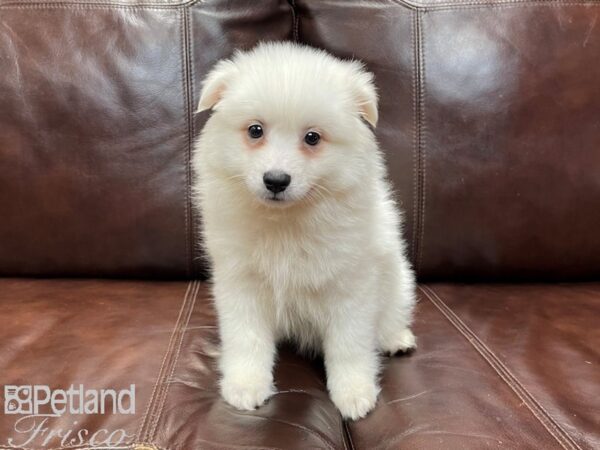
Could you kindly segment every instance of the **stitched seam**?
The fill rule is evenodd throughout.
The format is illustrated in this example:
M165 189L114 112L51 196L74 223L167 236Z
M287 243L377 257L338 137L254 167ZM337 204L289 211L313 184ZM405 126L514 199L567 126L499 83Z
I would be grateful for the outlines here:
M343 422L343 426L344 436L348 439L343 439L345 449L346 448L346 442L348 442L349 448L351 450L355 450L356 448L353 441L352 435L349 428L348 422L344 420Z
M134 10L155 10L159 11L170 10L177 10L183 7L187 7L200 0L196 0L193 2L184 4L164 5L147 3L149 4L128 5L113 3L44 3L22 4L0 4L0 9L67 9L76 10L99 9L111 9Z
M425 74L424 61L422 21L420 11L413 12L414 39L415 43L414 50L415 65L414 100L415 104L414 111L416 125L415 136L415 147L414 152L416 152L416 168L412 169L416 171L415 181L416 187L414 197L415 204L413 214L414 218L413 231L413 263L415 271L418 273L421 266L423 241L424 236L425 204L425 139L424 135L425 125L424 102L424 78Z
M411 258L416 272L416 251L418 231L417 229L419 221L418 214L418 133L419 125L418 120L419 116L418 111L418 94L419 88L418 73L419 59L417 49L417 13L413 11L412 18L412 39L413 61L413 87L412 99L413 105L413 194L412 229L411 252Z
M477 6L493 6L514 5L538 3L543 4L548 4L555 3L559 5L580 4L595 4L599 2L599 0L583 0L578 2L555 0L515 0L493 1L466 1L462 2L430 3L422 4L409 2L401 0L395 0L395 3L400 6L413 10L426 10L433 11L439 9L461 9L462 7Z
M139 442L134 443L128 443L123 445L117 446L108 447L100 446L65 446L50 448L44 448L44 450L129 450L127 449L135 450L139 446L143 445L148 446L156 450L168 450L164 447L157 446L154 444ZM39 448L23 447L15 447L0 445L0 450L40 450Z
M176 342L178 343L169 364L170 369L168 374L165 378L162 387L157 398L161 398L157 402L158 407L153 415L154 419L153 419L151 428L148 433L149 439L148 439L151 443L156 437L157 425L162 414L174 372L178 361L181 348L189 323L190 318L194 307L199 290L199 283L195 281L189 299L189 306L186 306L186 311L185 318L182 323L177 332L179 336Z
M199 228L198 219L198 215L193 207L192 194L192 182L193 178L191 161L194 141L196 130L194 118L195 79L194 74L194 54L192 46L193 38L192 34L193 30L189 9L185 9L186 22L187 64L188 86L188 117L189 125L188 174L188 187L189 207L192 227L190 231L191 247L190 251L192 259L191 264L191 268L193 277L197 277L199 271L197 265L200 258L199 252L200 246L198 242L198 232Z
M300 18L298 12L297 13L295 2L294 3L294 7L293 11L295 18L294 29L295 37L297 42L300 42Z
M172 333L171 334L167 348L165 352L151 396L137 433L137 441L144 441L148 440L143 435L147 427L146 422L149 417L149 413L151 409L154 409L155 405L155 396L162 379L165 377L164 373L167 366L167 361L170 357L177 333L185 308L188 298L193 287L193 282L189 282L187 287L177 319Z
M151 437L148 441L152 441L156 438L157 426L162 415L170 387L177 364L187 329L196 301L200 286L199 282L194 282L195 286L194 287L193 293L190 297L189 305L187 309L186 319L182 322L182 326L178 332L179 336L178 342L172 363L170 369L169 374L164 383L164 388L161 392L162 394L160 404L154 419L152 428L149 435Z
M427 286L420 285L419 288L431 302L446 318L467 340L471 345L485 360L496 373L503 380L528 408L532 412L535 417L563 448L567 450L581 450L581 448L571 437L551 416L529 391L523 386L512 372L508 368L493 352L443 301L434 290Z
M194 209L192 185L194 177L192 166L192 160L194 140L196 136L196 124L194 119L196 86L195 81L195 64L193 46L193 28L191 16L188 8L186 8L187 25L188 29L187 35L188 57L189 95L190 146L189 159L188 163L189 169L189 187L191 223L192 227L190 234L192 247L191 252L193 258L192 263L192 273L194 278L198 277L200 273L200 262L202 258L201 249L201 239L199 219L199 212Z
M187 46L187 9L180 10L180 46L182 95L183 97L186 133L185 162L185 174L186 178L185 185L185 205L184 209L185 217L185 246L187 254L187 266L188 276L193 275L193 254L192 243L191 206L190 188L191 184L190 167L191 143L191 122L192 120L190 116L192 108L190 104L190 92L188 56L189 52Z
M509 2L497 4L490 4L480 3L482 4L450 5L424 9L424 11L435 12L441 12L467 10L486 9L504 9L515 8L538 7L549 7L558 8L566 6L579 6L596 7L600 6L599 2L595 0L589 1L583 1L579 2L575 1L568 2L552 1L546 1L542 0L538 1L533 0L531 1L516 3L511 3Z
M30 2L26 4L16 1L4 1L0 0L0 8L7 7L23 8L36 7L53 7L55 6L68 8L72 6L92 6L109 7L133 9L144 9L147 7L158 9L179 9L177 8L192 6L197 3L201 3L205 0L190 0L179 2L140 2L134 3L113 1L76 1L46 1Z
M300 42L299 31L299 17L297 11L297 6L295 2L295 0L288 0L288 4L290 5L292 14L292 27L293 39L296 43Z
M419 45L418 50L420 55L419 60L420 61L419 68L420 72L419 77L420 84L419 88L419 144L420 166L420 175L419 179L420 185L419 189L420 193L420 209L421 217L419 226L420 231L418 251L417 268L421 268L423 249L425 243L424 238L426 200L426 127L425 104L425 67L426 61L425 50L424 33L422 27L421 13L417 13L417 18L419 26Z
M115 3L37 3L22 5L24 4L0 4L0 9L70 9L74 10L91 9L113 9L136 10L175 10L192 6L202 0L194 0L190 2L168 5L150 3L144 4L130 5ZM511 7L540 6L558 7L565 6L599 6L599 0L591 0L575 2L541 0L524 0L522 1L508 1L496 3L477 2L473 3L466 3L458 5L450 4L443 4L436 6L421 6L398 3L398 5L402 6L414 11L448 11L466 9L507 8Z

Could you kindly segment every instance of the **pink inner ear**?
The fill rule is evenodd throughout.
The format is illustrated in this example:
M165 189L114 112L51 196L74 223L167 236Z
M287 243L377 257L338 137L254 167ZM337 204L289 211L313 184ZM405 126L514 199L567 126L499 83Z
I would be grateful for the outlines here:
M378 120L378 111L376 105L371 101L366 100L360 103L359 107L359 111L366 121L374 127L376 127Z
M201 112L213 108L221 99L225 88L225 84L223 82L216 81L207 84L203 89L196 112Z

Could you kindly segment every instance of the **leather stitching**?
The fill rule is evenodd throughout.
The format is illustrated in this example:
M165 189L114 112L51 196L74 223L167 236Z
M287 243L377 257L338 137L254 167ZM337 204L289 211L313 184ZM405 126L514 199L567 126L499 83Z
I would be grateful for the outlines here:
M44 448L44 450L104 450L102 449L111 450L109 449L118 450L136 450L140 446L148 446L155 450L169 450L164 447L161 447L154 444L145 443L139 442L129 443L115 447L106 447L94 446L92 447L84 445L85 446L65 446L49 448ZM0 445L0 450L40 450L39 448L23 447L15 447Z
M411 258L416 271L416 266L418 226L419 221L418 216L418 166L418 141L419 125L418 120L419 116L418 101L418 95L419 87L418 74L419 58L417 50L417 12L412 14L412 40L413 62L413 80L412 87L413 91L412 95L413 107L413 204L412 225Z
M553 7L572 6L600 6L600 0L565 1L555 0L517 0L511 1L509 0L495 3L485 2L472 2L461 4L441 4L436 6L430 5L425 6L405 4L401 2L397 2L398 5L407 9L415 11L431 12L436 11L448 11L466 9L507 8L512 7L541 6ZM202 0L194 0L190 2L175 4L157 4L153 3L128 5L117 3L45 3L20 4L16 3L0 4L0 9L68 9L75 10L98 9L148 10L176 10L192 6Z
M343 420L343 428L344 436L347 438L343 440L345 450L347 448L346 443L347 441L349 446L349 450L355 450L356 448L354 444L351 432L347 421Z
M295 2L295 0L288 0L288 4L290 5L292 14L292 28L293 38L294 42L298 43L300 42L299 27L299 16L297 10L297 6Z
M189 68L188 72L189 80L189 97L190 110L189 114L190 126L190 155L189 168L190 188L190 196L192 196L192 188L193 176L191 160L193 152L193 146L196 135L196 124L194 119L196 86L195 81L195 65L193 47L193 27L191 20L189 9L185 9L188 25L187 41L188 47L188 64ZM192 197L190 197L190 209L192 229L190 235L192 242L192 246L191 253L193 258L192 263L192 274L194 278L200 274L200 270L197 266L202 257L200 251L201 247L200 243L201 239L199 219L199 214L194 210Z
M62 9L77 10L100 9L111 9L134 10L154 10L158 11L171 10L175 11L176 10L181 9L181 5L164 5L164 6L153 4L127 5L120 4L100 3L67 4L63 3L41 3L35 4L0 4L0 9Z
M187 300L191 292L195 282L189 282L187 288L186 292L183 298L182 304L172 333L160 367L156 381L144 414L137 433L137 441L142 442L146 442L147 426L147 418L148 420L150 410L155 409L155 399L158 388L165 376L164 373L167 362L170 358L179 327L182 319L187 302Z
M425 243L424 237L426 199L426 126L425 103L425 67L426 61L424 35L422 24L421 13L417 12L417 16L419 33L419 45L418 50L420 55L419 60L419 80L420 84L419 89L419 144L420 166L420 175L419 179L420 185L419 189L420 193L420 210L421 216L419 226L420 230L418 252L418 258L416 262L417 271L421 267L422 261L423 248Z
M536 7L542 7L559 8L565 6L581 6L596 7L600 6L600 2L596 0L560 2L562 1L535 0L526 0L528 1L514 2L490 3L476 3L461 5L447 5L421 9L424 11L439 12L484 9L504 9L513 8Z
M460 332L496 373L510 388L521 400L525 404L535 417L562 447L566 450L581 450L581 448L572 438L551 416L537 400L524 386L508 368L492 351L443 301L431 287L421 285L419 288L430 301L455 328Z
M186 123L186 144L185 157L186 181L185 225L186 229L185 244L187 253L188 267L188 275L193 277L195 273L194 267L195 229L194 217L192 209L191 190L191 153L194 134L192 113L193 109L191 73L190 57L191 53L190 48L190 34L189 14L188 9L182 9L180 15L180 36L181 44L182 84L184 99L184 111Z
M488 7L517 6L531 4L544 4L562 6L560 5L586 4L593 5L599 2L599 0L564 1L558 0L509 0L491 1L487 0L479 1L461 1L441 3L424 3L420 4L402 0L394 0L397 5L412 10L416 10L431 11L447 9L461 9L471 7Z
M154 418L152 428L149 434L150 439L148 441L152 442L156 437L158 423L162 415L170 387L180 354L187 328L192 314L199 290L200 285L198 282L194 282L194 287L193 292L190 298L189 304L186 308L187 310L185 318L181 323L181 326L178 331L179 336L176 348L169 372L163 383L164 388L161 391L161 396L160 405Z
M413 187L415 192L413 198L413 245L412 252L414 268L417 274L421 265L424 234L425 206L425 175L426 164L425 155L425 116L424 109L425 95L424 80L425 60L421 14L421 11L414 11L413 16L413 31L414 69L413 96L415 121L414 152L415 156L413 158L415 162Z
M190 109L189 102L189 87L187 75L187 59L185 31L184 17L185 11L180 11L180 40L181 78L183 102L186 132L186 140L185 159L184 163L186 180L185 185L185 204L184 208L185 224L185 242L188 276L192 274L190 232L190 194L189 196L190 184L189 170L190 162L190 147L189 143L190 135L190 128L189 113Z
M167 2L162 3L160 2L142 2L130 4L126 2L96 1L53 1L48 1L32 2L27 4L23 4L17 1L4 1L0 0L0 9L5 7L19 9L34 9L40 7L54 7L70 9L79 9L80 6L87 7L101 7L127 9L155 9L159 10L170 9L178 9L191 6L202 1L204 0L192 0L180 2L175 2L171 3Z
M8 8L15 9L40 9L49 8L82 9L96 8L101 9L142 9L155 10L176 9L193 6L203 0L192 0L187 2L175 3L145 3L131 4L112 2L83 2L79 3L75 2L43 2L26 4L12 3L0 3L0 9ZM471 7L492 7L515 6L538 4L552 6L575 5L584 5L597 6L599 0L566 1L554 0L506 0L494 2L486 1L466 1L459 4L447 3L422 5L409 3L401 0L396 0L395 3L400 6L413 10L421 10L428 11L452 9L463 9Z

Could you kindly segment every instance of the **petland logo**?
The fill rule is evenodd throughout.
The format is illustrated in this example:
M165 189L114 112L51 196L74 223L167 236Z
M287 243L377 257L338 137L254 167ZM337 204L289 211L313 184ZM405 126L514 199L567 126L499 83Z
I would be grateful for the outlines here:
M4 394L5 400L5 414L13 414L38 415L48 408L51 416L59 416L66 413L73 414L103 414L107 413L118 414L135 414L135 385L131 385L129 389L117 391L110 389L95 390L85 389L83 385L76 387L72 384L68 390L57 389L52 391L47 385L28 385L22 386L6 385Z
M72 385L67 389L52 389L46 385L4 385L4 415L20 415L14 424L15 436L8 439L8 446L13 448L31 446L35 444L42 447L54 447L57 443L61 446L88 446L92 448L119 448L133 437L121 429L112 431L101 429L91 432L78 426L78 420L72 420L72 426L64 429L63 415L79 415L110 414L135 415L135 385L131 384L128 389L117 390L111 389L87 389L82 385ZM53 426L52 421L59 417L61 425L60 430Z

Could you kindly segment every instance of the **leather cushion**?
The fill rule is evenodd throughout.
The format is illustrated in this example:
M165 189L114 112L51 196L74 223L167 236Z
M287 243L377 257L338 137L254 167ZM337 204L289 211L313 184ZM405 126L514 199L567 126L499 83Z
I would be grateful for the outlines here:
M207 115L194 116L200 80L216 61L230 54L234 48L253 46L259 39L284 39L293 36L290 6L285 0L209 1L194 4L170 1L121 3L72 1L41 3L1 0L0 9L0 197L0 275L95 276L186 278L204 273L198 240L199 218L190 201L191 172L189 162L192 140L200 130Z
M400 205L406 213L405 235L409 243L412 259L421 279L519 280L597 279L600 274L600 177L600 58L600 34L597 22L600 4L594 1L566 2L434 0L407 3L393 0L297 0L301 41L329 50L338 56L362 59L375 74L380 96L381 112L377 135L385 152Z
M129 446L144 444L171 450L240 448L386 448L461 448L470 449L493 448L597 448L600 438L596 425L600 408L597 395L600 337L593 322L600 313L598 284L559 285L421 285L414 329L420 345L415 353L383 360L382 391L376 409L363 421L344 423L327 395L322 362L303 359L287 347L280 350L275 377L279 393L256 412L238 412L219 399L215 361L219 351L215 315L206 283L3 279L0 283L0 317L10 318L0 330L0 385L48 385L54 389L66 389L72 384L98 389L136 387L136 415L66 415L48 420L49 429L125 430ZM26 437L14 431L16 415L0 414L0 447L11 437L18 445ZM41 447L41 437L26 447ZM51 448L60 447L60 439L53 439Z
M46 385L53 389L66 389L83 384L86 389L124 389L136 384L136 411L134 415L112 414L64 415L47 419L46 427L52 431L74 429L73 438L82 428L94 434L102 429L127 435L121 444L135 448L144 444L171 450L238 448L243 445L258 448L343 448L342 421L325 390L322 365L305 361L286 348L281 351L275 377L279 393L257 412L240 412L221 401L218 391L215 359L218 354L218 338L214 312L208 294L208 285L197 282L157 282L0 279L0 317L9 318L0 329L0 385ZM14 446L32 448L63 448L60 436L45 442L46 436L15 432L15 422L21 415L0 414L0 447L12 440ZM28 429L32 422L25 422L19 429ZM107 437L102 431L98 436L100 443Z

